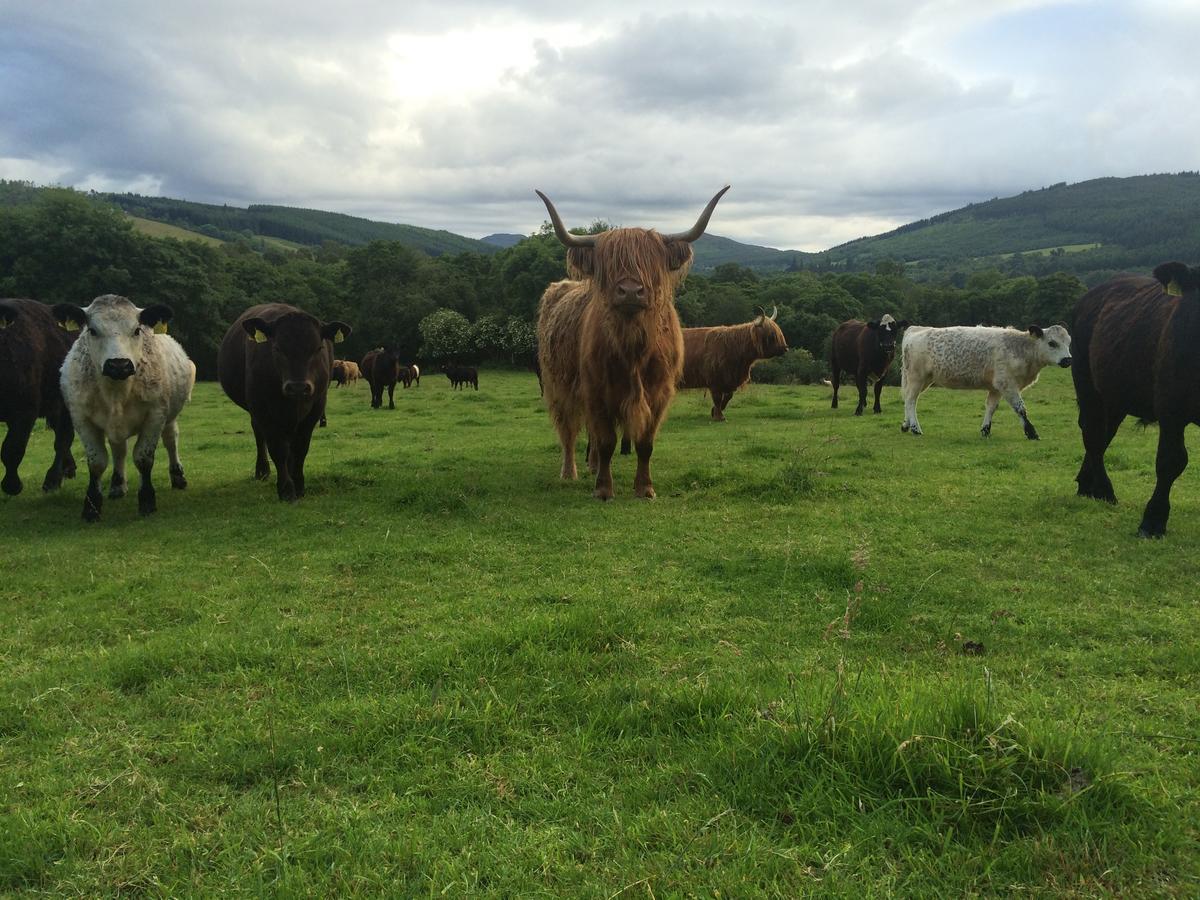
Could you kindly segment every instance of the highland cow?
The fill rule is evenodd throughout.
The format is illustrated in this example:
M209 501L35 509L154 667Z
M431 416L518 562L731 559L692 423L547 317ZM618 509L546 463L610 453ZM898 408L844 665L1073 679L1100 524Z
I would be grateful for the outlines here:
M558 238L567 248L567 268L572 280L552 283L540 301L537 336L545 399L562 448L561 478L576 479L575 445L581 425L587 427L590 439L589 469L596 474L594 497L603 501L613 498L611 464L619 428L633 439L638 459L633 491L638 498L655 497L649 466L656 435L664 419L683 370L684 340L672 297L694 258L691 244L701 236L727 185L711 199L694 225L686 233L666 234L640 228L620 228L594 235L578 235L568 232L552 202L539 190Z
M788 351L786 340L775 320L779 311L777 306L769 317L762 308L753 321L739 325L687 328L683 329L684 363L679 389L708 389L712 402L711 419L725 422L724 411L733 394L749 381L752 366L759 360L780 356Z

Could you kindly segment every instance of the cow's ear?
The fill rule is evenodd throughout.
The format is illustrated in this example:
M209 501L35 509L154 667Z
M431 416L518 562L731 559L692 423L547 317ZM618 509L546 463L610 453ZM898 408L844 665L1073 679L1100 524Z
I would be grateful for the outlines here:
M693 258L693 251L691 243L684 241L669 241L667 245L667 265L669 270L676 271L689 264Z
M1192 274L1187 265L1181 262L1175 261L1162 264L1156 267L1153 272L1153 277L1161 283L1168 294L1176 296L1181 295L1190 280Z
M351 327L344 323L335 321L324 324L321 328L321 335L323 339L332 341L334 343L340 343L346 339L352 332Z
M590 277L595 274L594 263L595 252L593 247L572 247L567 250L566 260L568 273L572 278L580 279Z
M1029 325L1027 331L1035 338L1040 339L1044 333L1042 328L1036 325Z
M879 328L880 324L878 321L868 321L865 325L870 329L875 330Z
M19 314L18 310L8 306L0 306L0 330L9 327L17 318Z
M900 330L908 327L910 323L908 320L901 320L895 325L896 330Z
M249 337L257 343L265 343L271 336L273 331L273 327L261 318L255 317L243 321L242 326Z
M62 328L70 332L78 332L87 326L88 322L87 317L82 308L71 304L59 303L54 306L53 313L56 319Z
M160 304L154 304L142 310L139 315L139 320L142 325L152 328L155 333L166 334L168 322L173 318L173 312L170 307Z

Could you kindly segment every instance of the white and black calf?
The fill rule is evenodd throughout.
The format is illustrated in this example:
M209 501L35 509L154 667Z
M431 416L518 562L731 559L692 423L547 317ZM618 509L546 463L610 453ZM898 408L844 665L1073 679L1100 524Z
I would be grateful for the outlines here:
M1028 415L1021 391L1036 382L1041 369L1051 365L1071 367L1070 344L1072 339L1064 325L1045 327L1031 326L1025 331L1009 328L983 326L938 328L913 326L907 330L902 345L902 393L905 404L905 417L901 429L916 435L923 434L917 419L917 401L922 392L933 385L958 389L985 389L988 395L980 434L990 436L992 419L1001 399L1006 400L1023 423L1025 436L1036 441L1039 436Z
M107 445L111 445L113 468L109 489L109 498L123 497L127 489L125 463L128 441L134 438L133 461L141 477L138 499L139 512L144 515L156 512L156 498L151 476L156 451L160 438L168 451L171 487L182 490L187 484L179 457L177 416L190 398L195 379L195 367L180 345L164 332L173 312L159 304L141 310L125 297L110 294L98 297L86 308L60 303L53 310L62 327L80 333L63 363L59 385L87 457L90 479L82 510L85 521L99 520L103 502L100 481L109 463Z

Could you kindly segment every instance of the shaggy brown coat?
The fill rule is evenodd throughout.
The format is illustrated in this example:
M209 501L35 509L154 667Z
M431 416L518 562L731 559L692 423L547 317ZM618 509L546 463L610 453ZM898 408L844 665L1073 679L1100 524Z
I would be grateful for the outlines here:
M691 242L701 234L724 189L710 203L692 230L677 236L639 228L622 228L583 238L568 234L551 202L542 194L560 240L569 247L567 263L571 279L550 284L540 301L538 324L538 347L545 399L563 449L561 478L576 479L575 445L580 427L586 425L590 436L589 467L596 475L594 496L602 501L613 498L611 463L619 428L633 439L639 457L634 484L637 497L654 498L649 464L655 438L675 392L683 366L683 338L672 297L692 262Z
M758 360L780 356L788 350L783 332L773 319L764 313L752 321L738 325L689 328L683 329L684 365L679 388L684 389L708 389L712 399L711 418L717 421L725 421L724 410L734 393L749 381L751 368Z

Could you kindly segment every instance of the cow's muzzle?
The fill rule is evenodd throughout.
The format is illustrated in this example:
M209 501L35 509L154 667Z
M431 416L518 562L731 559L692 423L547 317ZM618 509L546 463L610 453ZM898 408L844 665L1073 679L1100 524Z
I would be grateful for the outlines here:
M1063 368L1070 368L1072 364L1072 357L1066 357L1059 362L1059 366Z
M114 380L121 381L131 377L135 372L135 366L131 359L123 358L110 358L105 361L102 368L102 373L104 376Z
M282 387L283 393L286 397L293 398L305 398L313 396L314 392L314 387L309 381L285 381Z

